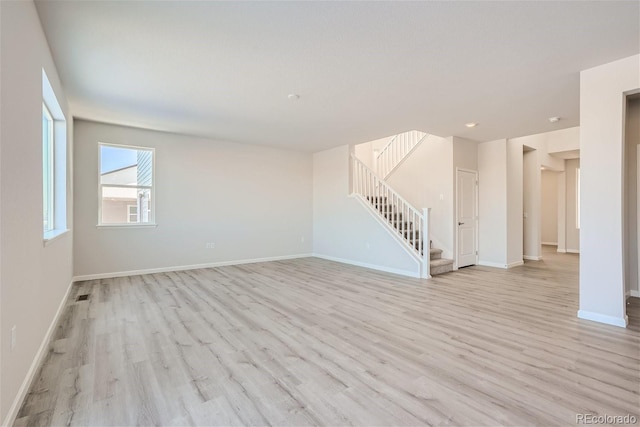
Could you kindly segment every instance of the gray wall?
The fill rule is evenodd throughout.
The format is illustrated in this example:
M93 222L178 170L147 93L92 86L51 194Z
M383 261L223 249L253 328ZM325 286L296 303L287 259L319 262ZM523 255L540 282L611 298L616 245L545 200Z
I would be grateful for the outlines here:
M111 275L133 271L176 268L187 266L309 254L312 249L312 154L200 138L78 120L74 123L76 139L74 154L76 202L74 206L76 234L74 241L74 270L76 276ZM155 148L155 206L157 227L96 227L98 219L98 142ZM207 243L215 243L214 249L207 249Z
M33 3L1 1L0 6L1 55L0 106L1 111L0 136L2 142L0 153L0 314L0 421L11 422L7 417L25 381L38 368L34 364L44 341L72 280L72 233L68 232L44 246L42 214L42 105L43 99L42 72L44 68L67 121L67 155L70 159L72 139L71 119L64 93ZM71 172L67 169L67 224L71 224L72 191L70 178ZM16 347L11 351L11 328L16 327Z

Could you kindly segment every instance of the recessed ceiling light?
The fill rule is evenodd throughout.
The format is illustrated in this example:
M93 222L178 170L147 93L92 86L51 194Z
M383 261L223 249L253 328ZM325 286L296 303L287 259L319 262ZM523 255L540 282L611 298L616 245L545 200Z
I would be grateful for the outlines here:
M298 94L292 93L288 95L288 99L291 100L296 100L300 98L300 96Z
M555 117L551 117L547 120L549 120L549 122L554 123L558 122L560 119L560 117L554 116Z
M471 128L475 127L479 124L475 122L470 122L465 124L466 127Z

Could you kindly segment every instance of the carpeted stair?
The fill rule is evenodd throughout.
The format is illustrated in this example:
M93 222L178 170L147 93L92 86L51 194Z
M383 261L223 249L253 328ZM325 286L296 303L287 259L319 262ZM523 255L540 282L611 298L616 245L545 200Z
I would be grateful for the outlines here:
M386 218L391 226L392 226L409 241L409 243L422 253L424 249L423 240L418 231L413 229L413 222L403 220L402 213L396 212L394 206L387 203L387 197L368 197L370 203L379 211L382 216ZM442 250L435 248L430 248L430 274L433 276L449 272L453 270L453 260L441 258Z

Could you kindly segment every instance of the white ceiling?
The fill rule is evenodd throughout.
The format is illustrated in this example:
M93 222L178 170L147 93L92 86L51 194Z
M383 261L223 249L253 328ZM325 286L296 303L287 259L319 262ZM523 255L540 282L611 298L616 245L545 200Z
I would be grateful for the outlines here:
M640 2L531 1L419 2L333 2L37 1L37 8L75 117L236 141L314 151L349 143L360 143L414 128L441 136L455 135L481 141L526 135L579 125L579 71L640 52ZM561 121L552 125L547 118L560 115ZM295 102L286 98L291 92L301 95ZM473 121L481 124L470 130L463 124Z

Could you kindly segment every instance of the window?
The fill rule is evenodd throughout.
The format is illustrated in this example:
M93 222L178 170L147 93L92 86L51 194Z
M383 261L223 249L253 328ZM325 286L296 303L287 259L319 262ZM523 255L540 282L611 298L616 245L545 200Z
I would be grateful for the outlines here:
M66 205L67 178L66 161L67 152L66 131L66 121L61 108L44 70L42 70L42 95L43 99L42 110L42 157L43 211L43 239L47 242L67 231L66 216L67 216Z
M51 232L54 228L54 147L53 124L53 119L45 103L43 102L42 124L43 138L42 153L43 151L43 227L44 233Z
M138 206L136 205L128 205L128 221L126 222L133 223L137 223L138 221Z
M580 168L577 168L576 171L576 228L579 229L580 227Z
M99 184L100 188L99 225L154 225L153 166L154 149L99 143L99 157L100 173Z

